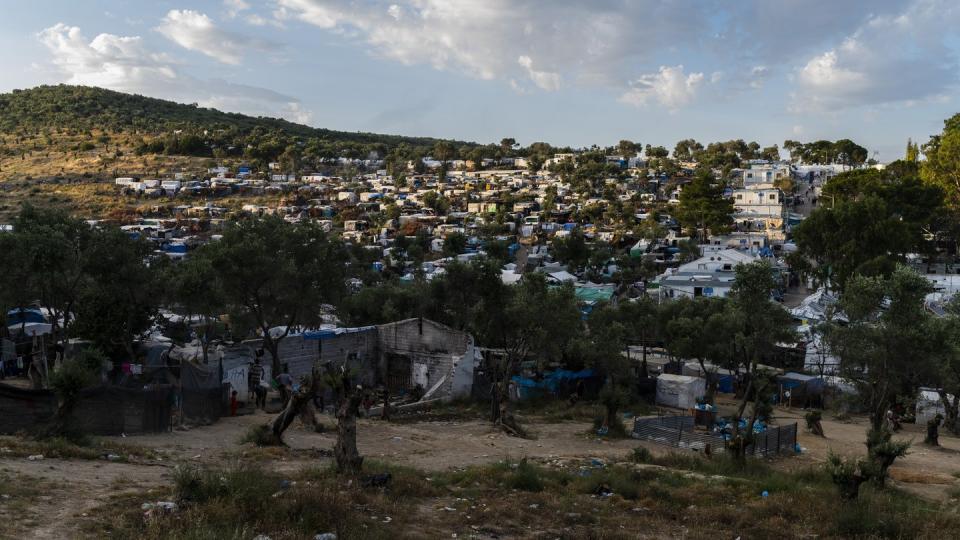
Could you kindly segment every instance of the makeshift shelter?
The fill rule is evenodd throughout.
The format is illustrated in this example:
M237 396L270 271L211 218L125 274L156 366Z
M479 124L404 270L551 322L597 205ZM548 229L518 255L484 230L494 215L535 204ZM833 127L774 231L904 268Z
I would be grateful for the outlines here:
M733 371L717 367L709 363L704 364L707 371L711 373L717 383L717 391L724 393L733 393L735 388L737 377ZM687 362L682 369L682 375L706 378L706 373L704 369L700 366L699 362Z
M522 400L551 394L557 397L566 397L575 391L578 381L583 381L584 385L589 385L594 394L599 384L599 380L593 369L585 369L580 371L558 370L544 374L540 379L518 376L513 376L511 388L515 390L515 394L511 395L511 399Z
M705 394L705 380L697 377L681 375L662 374L657 378L656 401L658 405L684 409L692 408L696 404L696 400Z
M824 384L822 379L813 376L792 372L788 372L777 377L779 388L779 402L785 403L789 406L800 405L807 406L811 400L816 400L818 404L823 390ZM789 401L787 397L787 392L789 393Z

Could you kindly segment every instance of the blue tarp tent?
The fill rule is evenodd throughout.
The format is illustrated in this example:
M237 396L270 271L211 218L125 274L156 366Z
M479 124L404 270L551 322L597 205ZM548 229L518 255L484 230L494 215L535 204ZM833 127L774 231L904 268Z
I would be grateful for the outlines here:
M558 370L549 373L545 373L543 379L537 380L520 376L515 376L511 377L511 381L517 386L518 399L526 399L541 396L549 393L555 395L563 389L563 387L575 384L577 380L594 378L596 375L592 369L585 369L580 371Z

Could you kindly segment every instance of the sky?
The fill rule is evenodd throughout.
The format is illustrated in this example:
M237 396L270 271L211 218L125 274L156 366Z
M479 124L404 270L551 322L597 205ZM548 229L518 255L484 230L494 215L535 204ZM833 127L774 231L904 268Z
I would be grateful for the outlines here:
M883 162L901 158L908 138L923 142L960 108L957 98L960 44L960 3L956 0L447 0L193 0L164 1L90 0L0 0L0 92L54 83L92 85L248 114L281 117L321 128L450 138L487 143L511 136L524 145L541 140L559 146L614 145L621 139L669 147L685 137L707 142L741 138L767 146L785 141L852 138Z

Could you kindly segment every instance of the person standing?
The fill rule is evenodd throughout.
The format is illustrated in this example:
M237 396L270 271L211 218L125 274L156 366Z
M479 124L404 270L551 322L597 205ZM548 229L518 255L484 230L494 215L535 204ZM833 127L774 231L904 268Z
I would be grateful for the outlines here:
M279 391L281 396L281 401L285 407L292 394L293 380L292 376L289 373L289 368L285 365L283 368L283 372L276 377Z
M255 407L260 408L265 408L266 393L261 384L264 376L264 369L260 363L260 358L256 358L253 364L251 365L248 376L248 384L249 392L253 394L255 398Z

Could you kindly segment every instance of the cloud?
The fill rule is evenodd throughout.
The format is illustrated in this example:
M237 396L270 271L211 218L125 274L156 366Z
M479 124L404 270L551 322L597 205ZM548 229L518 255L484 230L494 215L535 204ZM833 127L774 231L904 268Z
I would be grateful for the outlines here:
M188 103L195 102L202 106L255 115L280 117L299 122L310 121L311 112L303 108L297 99L267 89L212 79L201 79L182 73L170 57L147 50L140 36L120 36L103 33L88 41L79 28L60 23L38 33L37 38L51 52L51 62L64 77L63 83L94 86Z
M532 60L529 56L523 55L518 58L518 64L525 68L530 79L540 88L547 91L557 91L560 87L561 78L559 74L545 71L539 71L534 69Z
M796 112L823 110L838 110L851 107L892 103L903 103L940 97L950 91L957 81L957 58L945 41L960 21L960 6L951 0L917 0L900 13L871 17L838 45L810 57L796 72L797 90L792 96L790 108Z
M645 74L631 82L631 88L620 97L620 101L635 106L646 106L653 100L671 110L675 110L690 103L696 97L697 91L704 81L704 74L700 72L685 74L683 65L675 66L661 66L658 72Z
M296 19L362 45L376 56L408 65L427 65L439 70L458 72L483 80L501 80L523 92L527 91L524 81L544 91L556 91L565 83L599 85L622 91L628 88L628 82L669 43L685 47L695 47L707 39L709 22L698 0L647 0L631 3L618 0L597 0L588 4L566 0L543 1L475 0L277 0L278 11L275 15L283 20ZM638 32L636 20L657 20Z
M175 43L186 49L199 52L226 64L237 65L241 63L243 50L249 48L265 51L275 50L279 48L276 44L262 40L248 37L221 29L206 14L191 10L170 10L162 20L156 30Z
M250 9L250 4L244 0L223 0L223 4L227 12L227 16L230 18L234 18L242 12Z

